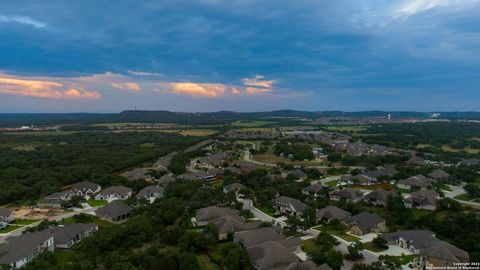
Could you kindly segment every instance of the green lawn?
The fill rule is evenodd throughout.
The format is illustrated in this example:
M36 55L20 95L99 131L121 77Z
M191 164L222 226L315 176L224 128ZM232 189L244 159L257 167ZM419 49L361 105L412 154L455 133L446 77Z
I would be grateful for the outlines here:
M352 242L358 240L360 240L361 239L357 237L352 235L346 234L345 232L333 229L333 228L326 227L322 225L312 228L319 231L326 230L327 233L332 234L348 242Z
M303 241L303 251L307 252L306 253L314 251L320 251L320 247L315 243L315 239L313 238Z
M417 257L419 257L416 255L404 255L400 256L389 256L394 259L398 262L403 265L405 265L411 262Z
M271 208L267 207L261 206L256 205L255 207L264 213L270 216L270 217L274 218L275 212L275 210Z
M105 200L96 200L91 198L86 202L92 207L96 207L103 206L109 203Z
M215 270L220 268L214 263L211 260L207 255L203 254L204 255L199 255L197 256L197 260L199 264L200 268L200 270Z
M377 247L372 243L374 242L368 242L363 244L365 249L369 250L373 252L380 252L384 251L388 249L388 246L387 249L382 249Z
M339 180L331 180L333 181L328 181L324 183L325 185L330 187L335 186L337 185L338 181Z
M15 221L10 224L14 225L29 225L34 223L40 220L36 219L17 219L19 220L13 220Z
M64 250L58 250L54 252L54 256L59 265L66 265L71 259L74 254L72 251Z
M16 230L22 227L23 226L9 226L11 225L7 226L6 228L0 229L0 234L8 233L12 231Z
M465 201L470 201L474 199L475 198L473 198L467 193L463 193L465 194L461 194L454 197L455 199Z
M216 261L220 261L222 258L221 251L224 246L229 245L233 242L229 241L226 241L228 242L221 242L217 243L214 247L209 249L207 252L210 257Z

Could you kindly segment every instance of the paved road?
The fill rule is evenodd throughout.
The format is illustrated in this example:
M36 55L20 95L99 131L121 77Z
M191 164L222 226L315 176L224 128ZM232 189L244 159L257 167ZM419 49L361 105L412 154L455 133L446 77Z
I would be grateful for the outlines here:
M450 192L445 192L445 197L454 199L455 200L461 204L470 206L476 208L480 208L480 203L473 202L467 201L459 200L453 197L463 194L466 193L466 192L463 187L465 184L466 183L462 183L462 186L448 186L453 190Z
M281 219L272 217L266 214L257 208L253 206L252 200L247 199L237 198L237 200L243 204L243 209L247 209L251 211L253 215L261 221L270 222L274 221L275 223L283 228L288 225ZM363 262L369 264L378 261L377 256L373 253L367 250L363 250L362 253L364 257ZM334 248L344 254L348 254L348 248L349 242L346 241L334 235L333 236L338 240L340 244ZM319 233L319 231L310 228L303 232L310 237L316 237ZM342 269L348 270L353 267L354 263L350 261L344 260L344 265Z

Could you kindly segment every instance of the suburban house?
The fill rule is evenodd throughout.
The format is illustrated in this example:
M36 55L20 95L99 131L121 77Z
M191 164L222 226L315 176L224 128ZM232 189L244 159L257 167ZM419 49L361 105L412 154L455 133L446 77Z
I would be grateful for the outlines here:
M470 158L472 159L463 159L460 163L460 165L471 166L478 165L480 162L480 160L479 160L475 158Z
M252 264L255 269L262 270L289 269L288 267L300 261L300 258L293 253L300 251L302 241L300 237L286 238L273 229L267 227L235 233L234 240L245 248L251 260Z
M305 180L307 177L307 175L303 170L299 169L295 169L289 172L287 173L291 175L292 175L299 180Z
M421 174L407 178L407 179L398 180L397 185L398 188L407 189L411 189L412 187L425 188L429 187L431 184L432 180Z
M231 215L229 216L239 215L237 211L230 208L224 207L213 206L209 206L209 207L202 208L197 210L195 218L191 221L197 226L205 226L211 221L218 218Z
M127 187L121 186L112 186L104 189L96 195L95 194L95 199L98 200L105 200L109 201L120 200L124 200L130 198L132 194L132 189Z
M273 206L275 209L277 213L292 215L301 216L303 213L308 207L308 205L300 201L300 200L284 196L281 196L273 200Z
M436 238L433 232L425 230L410 230L408 231L401 231L382 234L381 237L387 240L392 245L396 245L420 256L414 260L414 264L421 268L425 267L429 268L434 267L441 267L454 266L455 263L465 263L469 262L469 253L455 246Z
M220 167L223 165L228 157L228 154L225 152L219 152L205 156L199 157L195 166L198 169L208 169Z
M13 222L15 218L14 213L9 210L4 208L0 208L0 229L1 229L7 226L7 224Z
M152 186L148 186L139 191L138 194L134 197L138 200L144 199L150 202L152 202L156 199L158 198L162 198L164 195L164 187L163 187L156 185L150 185Z
M383 189L377 189L369 193L364 196L364 201L375 206L381 206L386 207L388 198L394 195L394 192L385 190Z
M350 182L354 183L352 184L362 185L367 186L365 185L370 185L374 184L378 182L377 178L369 175L365 173L363 173L351 177Z
M404 203L406 207L411 208L427 210L431 210L432 211L436 209L437 205L437 201L440 197L438 193L432 190L418 190L420 191L412 192L410 196L404 199Z
M351 217L351 213L335 206L328 206L326 207L321 209L317 209L316 214L316 221L319 222L324 220L328 222L332 221L333 220L345 221Z
M41 254L46 251L54 251L54 237L48 230L38 232L27 233L17 236L8 238L5 244L0 245L0 265L9 265L11 268L16 269L20 268Z
M171 183L175 182L175 178L170 174L166 174L159 178L158 180L158 184L162 186L166 186Z
M114 201L96 210L96 215L102 219L106 220L113 223L122 223L128 220L131 214L132 210L132 208L124 203L120 201Z
M77 243L90 236L94 234L98 230L98 226L95 224L76 223L63 226L56 226L46 230L50 230L54 237L55 248L62 249L66 249L70 248Z
M435 169L437 170L434 170L430 173L428 175L429 178L436 180L448 180L450 178L450 174L440 169Z
M347 175L342 175L338 181L339 186L340 185L344 185L353 184L353 176L350 174L345 174Z
M229 238L229 235L233 235L234 233L242 231L246 231L258 228L262 225L262 221L248 222L250 223L245 222L241 216L237 215L225 215L227 216L220 217L213 220L209 221L209 223L215 224L218 229L219 236L219 240L225 240Z
M309 186L302 189L302 193L305 195L310 195L316 197L325 197L328 195L329 187L325 186L321 184L313 184Z
M374 178L387 177L391 178L391 177L395 176L398 172L395 168L391 167L377 167L377 169L373 171L369 171L365 173L363 173L367 175Z
M370 233L380 233L386 231L386 221L382 218L376 214L367 212L363 212L358 214L347 219L345 223L350 226L350 232L355 235L359 236Z
M330 199L335 201L344 200L354 202L359 202L362 198L363 196L361 192L357 190L350 188L343 188L343 189L332 191L330 194Z
M425 166L427 164L425 160L424 159L419 157L414 156L412 157L406 162L408 165L415 166Z
M75 183L70 190L74 195L78 195L86 197L90 197L95 194L99 192L100 192L101 188L98 184L86 181L82 181L84 182Z
M238 213L239 212L229 208L225 208L214 206L207 207L197 210L196 217L192 220L195 225L200 226L204 226L208 224L214 224L217 226L219 233L219 239L222 240L228 239L229 235L237 232L250 230L255 229L260 227L262 223L260 221L256 222L251 222L247 223Z
M225 185L223 188L223 192L225 193L234 192L237 196L240 192L240 191L248 189L249 188L240 183L231 183L233 184Z

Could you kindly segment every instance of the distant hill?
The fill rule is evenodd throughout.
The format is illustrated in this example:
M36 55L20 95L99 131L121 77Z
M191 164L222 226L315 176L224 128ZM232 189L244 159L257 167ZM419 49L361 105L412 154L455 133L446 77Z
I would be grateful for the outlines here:
M34 125L79 124L87 124L117 122L171 123L184 124L226 124L233 121L240 120L252 120L270 118L300 118L315 119L327 117L348 117L352 118L371 117L384 117L390 113L396 118L428 118L432 114L424 112L405 112L369 111L353 112L331 111L318 111L314 112L290 110L282 110L262 112L241 112L225 111L202 113L193 113L162 111L147 111L129 110L118 113L105 114L89 113L31 114L0 114L0 127L11 126ZM480 119L480 112L440 112L440 118L457 119Z

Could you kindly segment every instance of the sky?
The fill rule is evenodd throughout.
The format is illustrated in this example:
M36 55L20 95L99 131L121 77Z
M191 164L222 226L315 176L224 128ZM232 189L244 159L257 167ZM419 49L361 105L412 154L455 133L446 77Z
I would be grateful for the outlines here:
M480 111L480 0L277 0L273 1L233 0L124 0L120 1L92 0L73 1L57 0L1 0L0 5L0 113L37 112L118 112L132 109L198 112L213 111L264 111L287 109L315 111L334 110L354 111L367 110L410 111Z

